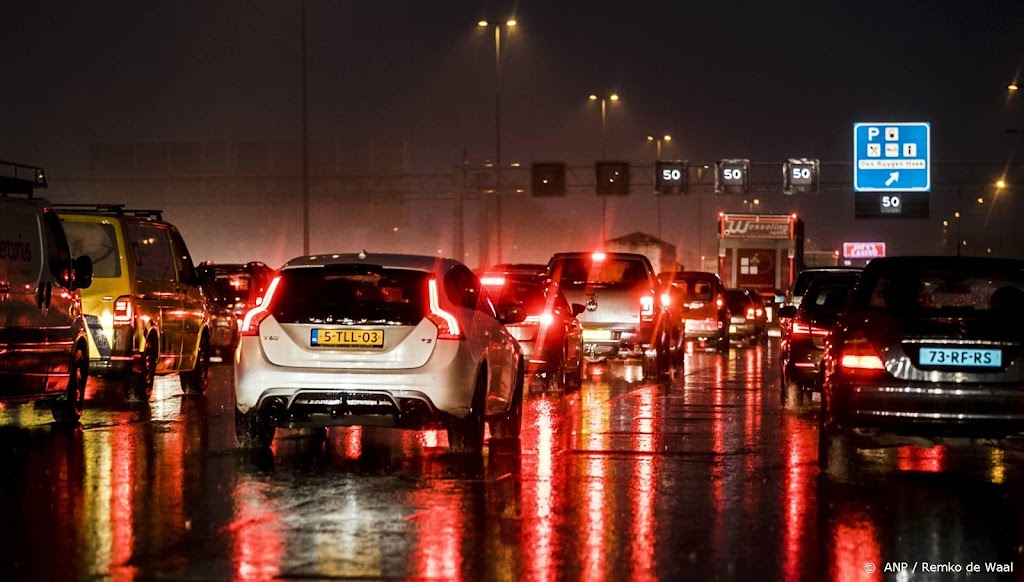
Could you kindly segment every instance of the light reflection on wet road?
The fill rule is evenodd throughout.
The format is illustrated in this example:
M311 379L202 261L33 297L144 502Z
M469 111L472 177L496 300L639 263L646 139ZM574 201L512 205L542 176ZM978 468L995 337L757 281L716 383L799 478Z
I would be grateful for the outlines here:
M272 451L254 455L235 450L230 367L217 365L206 397L183 398L176 378L160 379L150 404L126 404L115 384L91 379L82 425L74 432L53 427L48 412L29 405L0 408L0 522L3 533L0 579L137 579L405 578L451 580L665 580L669 579L808 580L953 579L950 575L898 576L881 572L885 562L975 563L1022 561L1022 457L993 450L897 449L867 452L864 482L840 486L819 482L816 463L817 411L784 412L778 404L777 342L768 346L688 356L686 374L667 387L640 383L636 366L595 367L580 393L533 394L527 401L520 447L486 446L483 460L448 454L445 432L350 428L321 433L281 431ZM970 580L992 579L983 572Z

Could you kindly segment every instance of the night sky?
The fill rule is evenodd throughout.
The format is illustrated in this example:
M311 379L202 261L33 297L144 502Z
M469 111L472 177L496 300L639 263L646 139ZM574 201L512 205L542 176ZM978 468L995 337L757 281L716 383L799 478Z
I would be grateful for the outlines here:
M599 111L586 95L616 91L623 97L607 111L608 157L649 163L655 154L643 137L652 132L673 134L664 156L706 162L732 157L772 163L792 156L849 161L852 123L859 121L931 121L934 161L1010 161L1015 136L1006 131L1024 123L1023 95L1008 99L1007 84L1019 73L1024 51L1024 2L844 1L815 2L545 1L511 3L307 0L310 138L406 141L411 172L446 171L464 159L479 163L494 156L494 36L476 28L478 19L503 20L514 13L519 23L512 36L502 39L502 149L506 161L563 160L572 164L590 164L601 155ZM81 176L88 171L88 146L97 143L294 139L301 135L299 1L41 2L16 0L4 4L0 64L5 77L0 95L0 159L43 165L51 176Z

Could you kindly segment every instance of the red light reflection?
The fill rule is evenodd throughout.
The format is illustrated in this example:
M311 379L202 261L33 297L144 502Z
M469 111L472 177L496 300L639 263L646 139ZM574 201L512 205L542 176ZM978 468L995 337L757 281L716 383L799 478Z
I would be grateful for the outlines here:
M946 453L946 447L941 445L928 448L922 448L914 446L902 446L897 449L898 466L901 471L916 471L932 473L942 472Z

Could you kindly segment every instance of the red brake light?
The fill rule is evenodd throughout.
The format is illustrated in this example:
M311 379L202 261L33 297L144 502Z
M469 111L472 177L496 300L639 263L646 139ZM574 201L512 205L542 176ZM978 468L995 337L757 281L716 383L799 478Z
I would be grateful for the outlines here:
M554 321L554 315L549 312L544 313L539 315L533 315L526 317L525 322L539 324L543 327L551 325Z
M243 319L241 335L246 336L256 336L259 332L259 325L264 319L270 315L269 311L269 307L280 281L281 276L276 276L272 281L265 296L258 306L248 311Z
M641 315L653 315L654 311L654 296L642 296L640 300L641 306Z
M498 276L485 276L480 279L481 285L486 286L503 286L506 281L504 277Z
M870 344L866 338L859 336L854 336L846 341L840 349L840 368L853 371L881 371L885 369L884 363L876 349Z
M135 316L134 303L131 296L120 296L115 300L114 304L113 323L115 326L122 325L135 325Z
M755 311L753 307L747 309L746 314L746 319L754 319L755 317Z
M828 329L822 328L814 327L800 321L794 320L791 327L791 335L796 336L816 336L823 337L828 335Z
M430 315L427 317L438 327L438 339L449 339L464 340L465 336L461 333L461 329L455 316L441 308L439 300L439 294L437 280L432 278L428 282L428 290Z
M718 308L721 308L723 305L723 299L719 298L716 300L716 304Z
M592 261L595 262L600 262L605 260L606 258L606 253L602 252L594 252L591 257Z
M660 297L661 305L666 308L671 307L671 296L667 293L663 293Z
M760 308L757 308L755 312L757 317L761 317L764 313L764 310Z

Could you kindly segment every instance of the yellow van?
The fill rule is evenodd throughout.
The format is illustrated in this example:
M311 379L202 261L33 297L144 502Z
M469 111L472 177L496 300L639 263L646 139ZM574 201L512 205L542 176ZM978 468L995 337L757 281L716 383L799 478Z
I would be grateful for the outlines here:
M179 374L183 391L187 393L203 393L207 384L210 355L210 318L198 275L184 241L177 228L162 219L160 210L128 210L122 205L58 205L72 252L93 256L93 284L81 297L89 332L90 366L97 373L122 378L129 400L149 400L156 375Z

